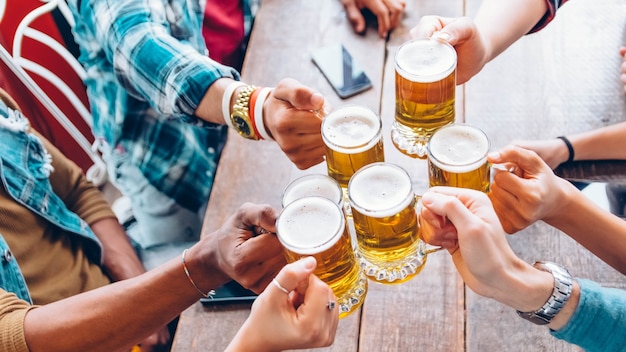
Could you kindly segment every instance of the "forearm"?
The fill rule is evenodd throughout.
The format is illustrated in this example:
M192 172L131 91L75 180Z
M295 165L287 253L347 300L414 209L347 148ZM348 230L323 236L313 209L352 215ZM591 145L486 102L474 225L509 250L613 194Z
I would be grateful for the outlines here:
M509 1L491 0L486 0L482 2L474 20L484 41L487 53L486 58L488 62L495 58L516 41L530 31L533 27L540 20L547 10L545 0L513 0Z
M145 272L144 268L129 240L123 228L118 222L116 218L106 218L96 222L90 226L103 245L104 256L103 257L103 266L106 273L112 281L118 281L137 276Z
M575 153L575 160L588 160L613 159L626 160L626 122L623 122L581 133L566 136L572 144Z
M562 180L559 190L563 194L555 213L548 216L542 220L564 232L601 259L622 273L626 274L626 236L626 222L598 206L566 181Z
M225 91L228 86L236 80L229 78L223 78L215 81L209 88L199 104L194 114L205 121L221 124L225 124L224 116L222 112L222 99ZM239 87L232 95L229 104L229 111L232 111L232 107L235 103L237 95L237 91L243 90L243 87Z
M132 279L121 281L32 310L27 314L24 324L26 339L31 351L112 351L128 348L166 324L201 297L189 281L182 267L180 255L158 268ZM223 277L218 268L206 268L201 260L191 253L187 254L186 261L192 276L198 286L208 289L223 285ZM59 330L72 333L59 334Z

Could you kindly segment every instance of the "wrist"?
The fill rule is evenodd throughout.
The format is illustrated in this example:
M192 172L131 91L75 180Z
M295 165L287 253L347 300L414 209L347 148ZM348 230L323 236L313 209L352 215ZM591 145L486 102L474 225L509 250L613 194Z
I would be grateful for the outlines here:
M568 138L564 136L560 136L556 138L559 139L564 143L565 149L561 148L561 154L565 156L561 158L562 162L570 162L574 161L575 157L575 153L572 144Z
M258 329L254 328L250 321L250 315L241 327L224 352L245 352L249 351L264 352L277 352L282 350L275 348L268 347L269 342L267 336L259 336Z
M222 271L218 265L215 253L210 249L201 248L198 244L187 249L185 255L184 266L181 270L189 282L189 286L195 289L199 294L206 295L213 289L222 285L230 280L229 276ZM182 261L182 253L181 255L181 263Z
M550 188L552 193L550 196L551 199L550 204L555 204L559 205L548 208L541 220L554 227L559 228L561 223L570 221L569 217L572 216L579 217L580 212L570 209L575 206L577 196L581 196L585 197L576 187L566 180L556 176L552 176L556 182L554 184L555 187Z
M567 269L555 263L542 261L538 261L533 264L534 268L544 272L550 273L553 278L553 287L549 297L540 308L528 311L524 311L516 310L520 317L538 325L546 325L552 323L555 317L562 313L565 306L571 297L573 281Z
M543 306L550 297L554 287L554 278L550 273L539 270L527 263L521 261L515 270L508 270L507 277L499 281L501 286L493 296L494 299L518 311L526 312L531 311L535 311Z

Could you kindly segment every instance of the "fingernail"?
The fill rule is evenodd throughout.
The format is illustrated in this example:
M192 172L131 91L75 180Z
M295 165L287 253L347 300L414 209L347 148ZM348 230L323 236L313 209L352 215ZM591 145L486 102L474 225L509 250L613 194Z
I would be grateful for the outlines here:
M315 103L316 102L323 102L325 100L323 95L322 94L318 92L314 92L311 97L311 101Z
M438 32L440 31L433 33L432 38L441 40L449 42L451 37L452 36L448 33L444 32Z
M495 151L496 152L490 152L488 155L488 156L490 159L499 160L501 156L499 152Z
M314 269L316 265L316 262L314 258L312 257L306 257L302 259L302 263L306 269Z
M432 193L427 192L423 194L421 198L421 201L423 205L432 205L434 200L431 194Z

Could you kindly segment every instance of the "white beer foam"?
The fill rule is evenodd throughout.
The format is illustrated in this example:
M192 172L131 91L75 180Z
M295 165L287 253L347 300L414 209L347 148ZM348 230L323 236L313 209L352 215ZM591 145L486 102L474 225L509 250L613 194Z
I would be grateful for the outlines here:
M381 122L377 115L372 111L366 108L358 106L347 106L334 111L324 118L322 125L323 135L327 146L336 151L346 154L356 154L368 150L377 143L383 137L380 132Z
M319 196L330 199L338 205L344 195L339 185L331 178L325 175L319 175L315 174L313 175L304 176L301 178L296 180L287 187L283 195L283 205L287 205L295 200L309 196Z
M396 54L396 63L399 68L398 73L405 78L414 82L427 83L441 80L448 76L456 68L456 51L450 46L437 40L432 39L430 40L416 40L402 46Z
M481 131L470 126L462 125L449 125L438 130L432 136L428 144L428 149L431 156L428 160L441 169L449 172L460 173L468 172L477 169L485 163L489 147L489 142L487 136Z
M305 197L294 201L286 206L282 211L276 223L278 237L283 246L289 250L304 255L312 255L326 250L333 246L343 234L345 224L342 212L335 203L328 199L320 197Z
M355 173L349 183L349 196L352 207L362 214L373 217L380 218L394 215L410 205L414 198L411 181L411 179L405 171L394 165L383 163L376 163L365 167Z

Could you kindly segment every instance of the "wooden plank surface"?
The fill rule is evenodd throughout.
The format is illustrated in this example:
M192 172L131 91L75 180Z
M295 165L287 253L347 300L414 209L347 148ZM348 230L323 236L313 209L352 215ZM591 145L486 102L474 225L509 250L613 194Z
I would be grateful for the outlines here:
M544 139L609 125L626 119L626 106L619 76L619 46L624 44L624 29L626 25L626 2L619 0L603 1L601 7L594 0L576 0L568 3L559 11L554 22L542 31L525 37L488 65L465 86L466 121L485 130L490 138L494 149L500 148L515 139ZM579 351L580 349L551 337L545 327L534 326L521 319L509 308L478 296L468 290L466 301L467 311L467 351ZM625 277L602 262L563 233L540 222L509 238L512 247L519 256L529 262L536 260L549 260L564 264L575 277L590 278L608 286L626 288ZM468 0L470 12L477 8L480 0Z
M274 86L281 78L290 77L319 90L334 107L349 103L366 105L379 112L385 41L377 36L376 31L370 30L363 36L354 34L343 13L341 2L334 0L264 0L257 17L243 69L243 80L257 85ZM231 131L216 177L216 183L209 203L204 226L206 232L218 228L243 202L268 203L278 208L282 191L289 181L306 173L326 173L326 167L324 163L304 171L298 170L274 143L244 140ZM225 348L249 313L248 307L228 305L206 308L197 303L182 314L172 351L219 351ZM312 62L310 54L316 47L342 42L364 69L374 84L373 88L348 100L340 100ZM357 351L360 319L360 310L340 322L335 343L326 351Z

